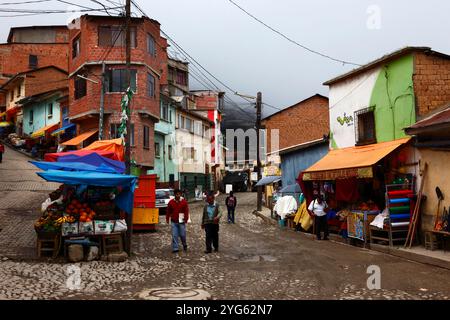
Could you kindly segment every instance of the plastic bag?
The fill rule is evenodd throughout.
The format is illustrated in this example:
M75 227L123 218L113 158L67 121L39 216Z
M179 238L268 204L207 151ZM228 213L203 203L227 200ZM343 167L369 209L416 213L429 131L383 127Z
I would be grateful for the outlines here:
M80 222L79 225L79 233L88 234L93 234L94 232L94 223L92 222Z
M75 235L79 233L79 227L78 223L63 223L61 227L62 232L62 236Z
M113 232L115 220L108 221L96 220L94 222L95 234L108 234Z
M127 231L127 225L126 220L122 219L123 220L116 220L116 222L114 228L114 232L122 232Z

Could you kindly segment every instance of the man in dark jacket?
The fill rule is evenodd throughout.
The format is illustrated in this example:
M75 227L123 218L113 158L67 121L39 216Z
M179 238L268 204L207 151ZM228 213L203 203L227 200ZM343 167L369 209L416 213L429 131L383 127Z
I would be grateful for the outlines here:
M182 243L184 251L187 251L186 232L186 223L189 219L189 209L188 204L186 200L181 198L182 191L178 189L174 191L175 198L169 201L167 208L166 215L166 222L169 223L169 219L171 221L172 231L172 249L173 253L179 252L178 238L181 238Z
M228 214L228 223L235 223L235 209L237 204L237 200L235 196L234 195L233 191L230 191L229 196L226 198L225 203L227 208Z
M221 214L219 206L215 201L215 197L212 191L207 194L207 202L204 207L203 211L202 224L202 229L204 229L206 234L206 249L205 253L212 253L212 246L214 246L215 252L218 252L219 246L219 222L222 214Z

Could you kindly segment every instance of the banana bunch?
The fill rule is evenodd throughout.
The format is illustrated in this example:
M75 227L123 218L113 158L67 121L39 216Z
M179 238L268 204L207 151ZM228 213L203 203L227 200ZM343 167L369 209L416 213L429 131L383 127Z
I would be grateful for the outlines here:
M69 216L65 216L65 217L58 218L55 222L55 225L59 226L63 224L64 223L71 223L75 222L75 219L74 218Z

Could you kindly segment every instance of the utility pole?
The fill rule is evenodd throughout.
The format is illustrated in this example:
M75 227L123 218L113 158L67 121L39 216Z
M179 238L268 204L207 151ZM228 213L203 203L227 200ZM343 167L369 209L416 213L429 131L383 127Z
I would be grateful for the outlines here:
M101 88L100 105L99 124L99 140L103 140L103 134L104 114L104 105L105 85L105 71L106 67L104 61L102 64L101 84Z
M262 99L262 95L261 92L257 92L256 109L256 115L257 115L256 119L257 141L257 169L258 181L260 181L262 177L261 174L261 169L260 148L260 142L261 120ZM261 211L262 209L262 186L258 186L257 189L257 211Z
M126 7L125 5L126 13L126 71L126 80L127 88L131 88L131 34L130 30L131 20L131 0L126 0ZM131 170L131 140L130 133L131 110L131 101L129 101L128 110L128 118L126 126L127 133L125 137L125 156L126 174L130 176ZM127 215L127 231L126 252L131 256L131 239L133 231L132 212Z

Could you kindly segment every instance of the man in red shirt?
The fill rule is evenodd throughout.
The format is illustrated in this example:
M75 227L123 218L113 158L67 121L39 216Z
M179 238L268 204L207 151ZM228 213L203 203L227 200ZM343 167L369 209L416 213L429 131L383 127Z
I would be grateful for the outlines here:
M181 238L182 243L184 251L187 251L186 232L186 223L189 219L189 211L188 204L186 200L181 198L182 193L180 189L176 189L174 193L175 193L175 198L169 201L166 213L166 222L169 223L169 219L171 221L172 231L172 252L175 253L179 252L179 247L178 238Z

